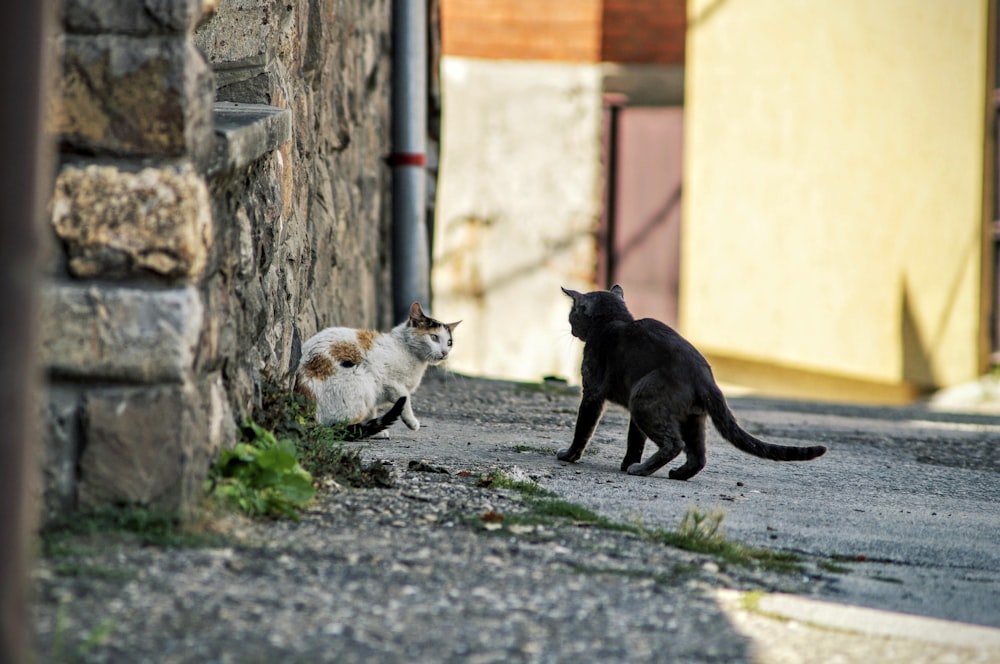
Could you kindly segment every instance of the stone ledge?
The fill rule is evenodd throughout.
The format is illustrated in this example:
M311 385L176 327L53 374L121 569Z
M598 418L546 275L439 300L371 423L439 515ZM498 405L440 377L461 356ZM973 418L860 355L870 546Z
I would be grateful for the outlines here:
M215 124L216 146L215 157L208 169L208 175L211 176L244 168L266 154L274 151L292 138L292 116L289 110L267 105L226 102L216 102L213 107Z

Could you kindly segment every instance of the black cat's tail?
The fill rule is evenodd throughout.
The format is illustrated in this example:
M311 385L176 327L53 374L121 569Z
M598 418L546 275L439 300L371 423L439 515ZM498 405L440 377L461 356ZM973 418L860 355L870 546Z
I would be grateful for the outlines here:
M348 425L345 430L344 441L353 441L372 436L384 430L396 421L399 417L402 411L406 401L406 397L400 397L388 411L379 417L370 419L364 422L356 424Z
M722 393L718 388L714 388L710 394L705 395L704 402L714 425L723 437L743 452L762 458L778 461L804 461L816 458L824 454L828 449L821 445L799 447L771 444L756 438L741 428L728 406Z

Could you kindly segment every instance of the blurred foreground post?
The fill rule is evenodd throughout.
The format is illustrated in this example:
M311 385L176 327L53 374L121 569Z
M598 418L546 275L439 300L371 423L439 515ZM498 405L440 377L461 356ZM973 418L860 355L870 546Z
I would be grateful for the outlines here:
M29 474L37 471L33 458L35 427L31 389L35 386L35 310L38 278L36 225L42 208L41 199L49 179L47 153L42 149L43 75L47 42L44 31L49 3L45 0L7 0L0 4L0 24L6 27L4 39L0 40L0 87L6 97L0 116L0 422L4 423L0 441L0 643L0 662L18 664L29 660L31 626L28 619L29 582L29 545L33 512L29 492Z

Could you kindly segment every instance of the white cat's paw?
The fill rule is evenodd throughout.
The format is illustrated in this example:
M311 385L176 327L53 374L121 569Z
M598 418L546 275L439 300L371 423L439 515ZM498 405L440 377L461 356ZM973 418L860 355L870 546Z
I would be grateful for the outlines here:
M389 432L387 430L383 430L369 437L372 439L386 439L390 438Z
M408 428L415 431L419 430L420 426L420 422L416 418L408 419L404 418L404 422Z

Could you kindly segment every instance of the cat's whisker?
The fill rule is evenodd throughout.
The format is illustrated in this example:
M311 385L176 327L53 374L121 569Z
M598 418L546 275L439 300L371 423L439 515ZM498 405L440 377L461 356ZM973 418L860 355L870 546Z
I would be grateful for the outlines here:
M563 347L563 350L568 351L572 349L576 340L571 331L567 329L564 329L559 332L558 338Z

